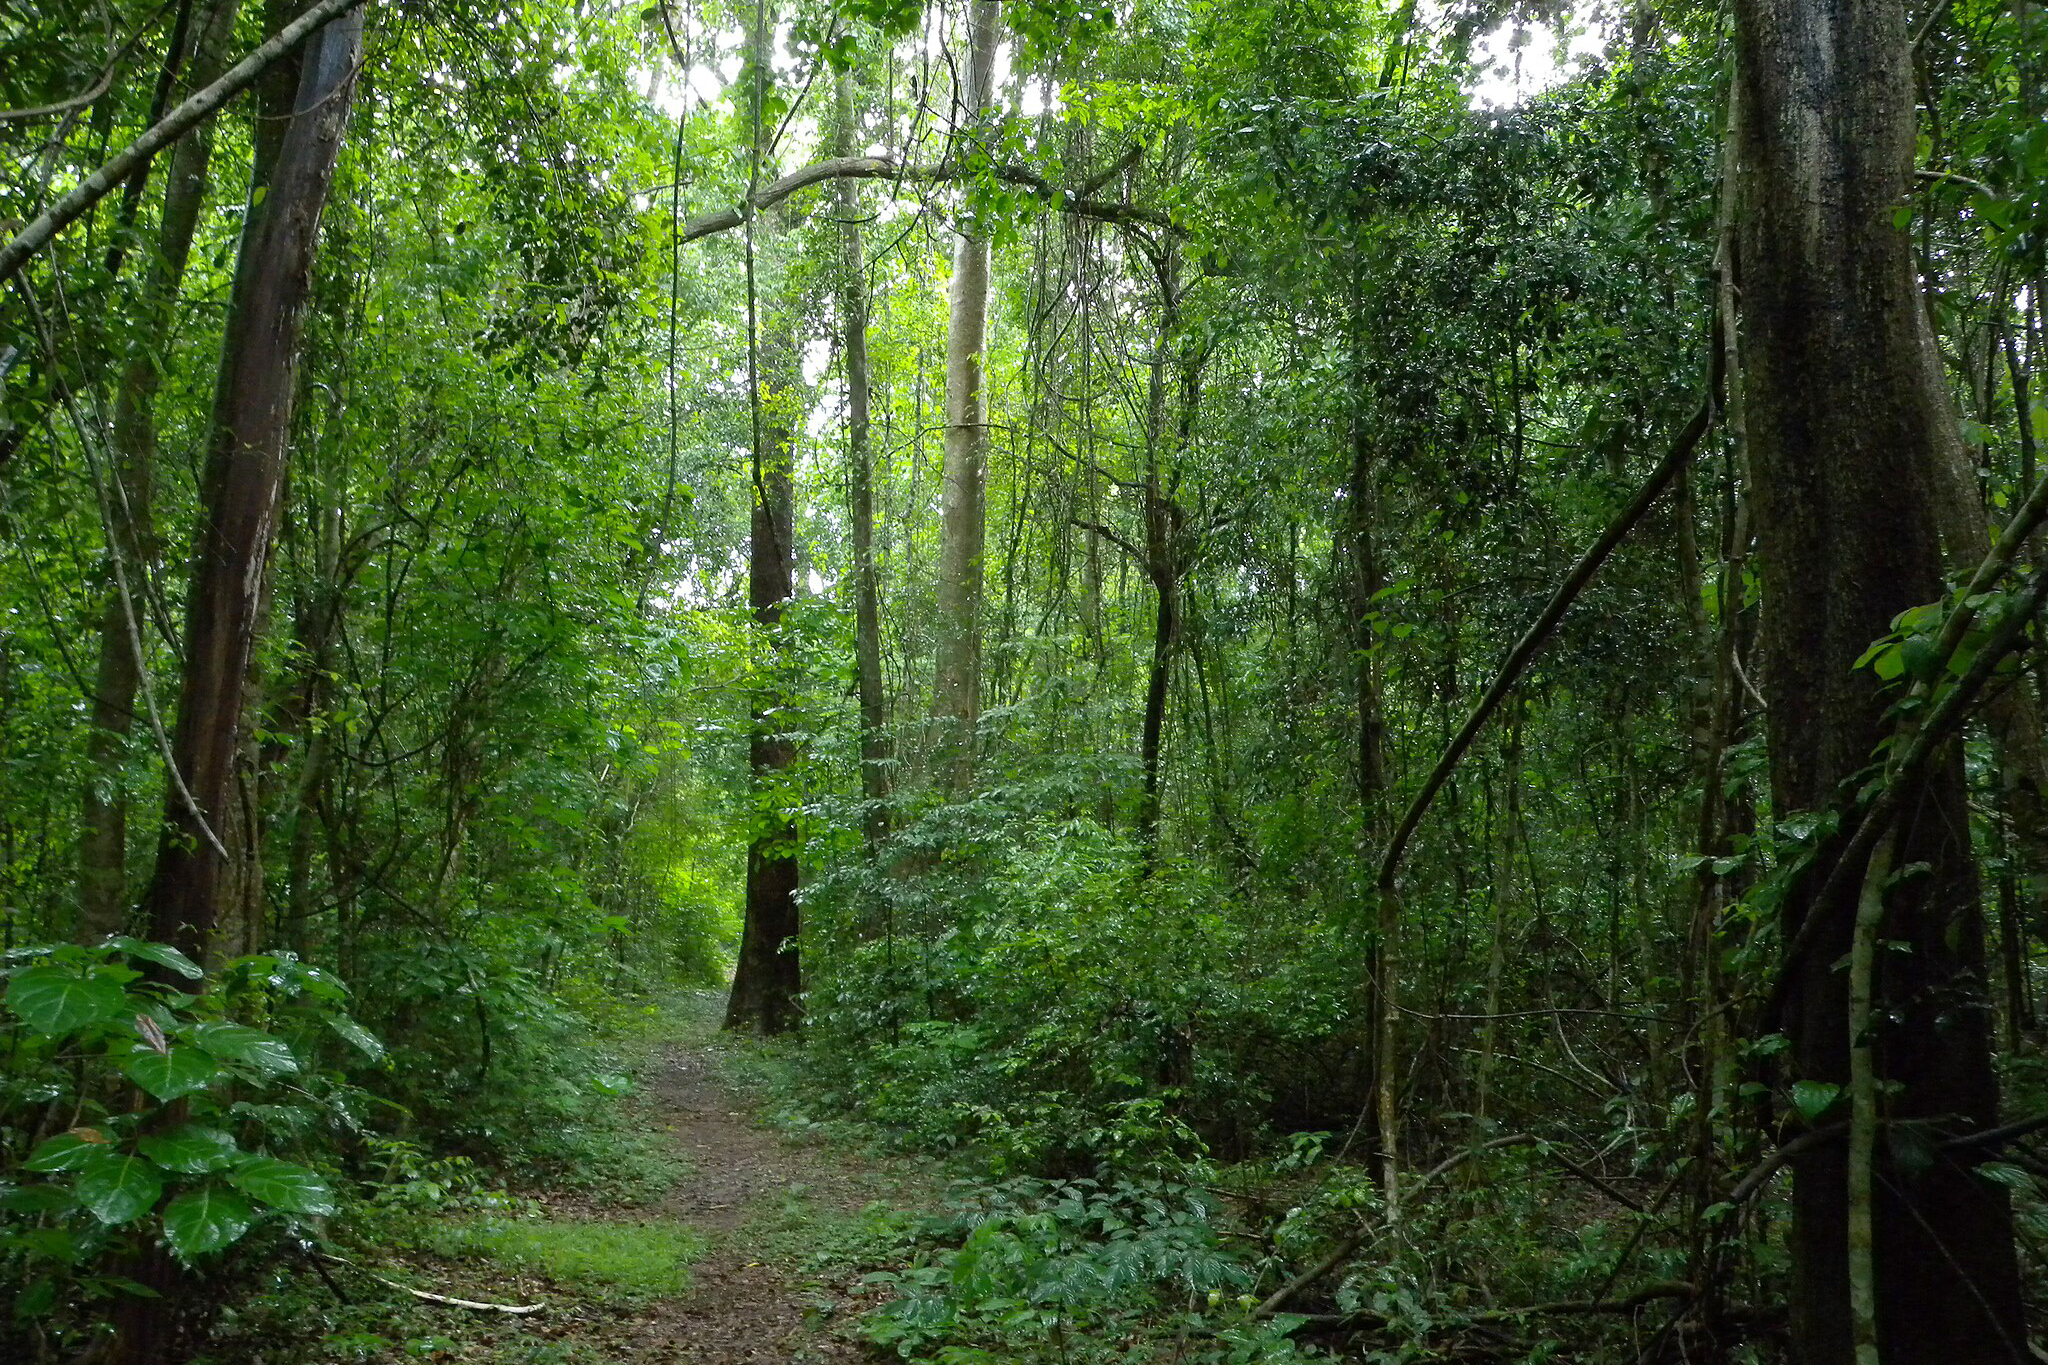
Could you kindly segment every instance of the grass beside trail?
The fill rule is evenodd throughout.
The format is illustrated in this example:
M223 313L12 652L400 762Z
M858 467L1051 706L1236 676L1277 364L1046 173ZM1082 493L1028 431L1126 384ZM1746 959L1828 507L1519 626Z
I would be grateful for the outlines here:
M688 1288L690 1267L706 1248L703 1237L678 1223L660 1220L617 1221L608 1219L533 1216L516 1218L488 1217L448 1221L424 1239L428 1251L451 1260L487 1260L511 1268L540 1274L560 1285L579 1291L639 1301L679 1295Z

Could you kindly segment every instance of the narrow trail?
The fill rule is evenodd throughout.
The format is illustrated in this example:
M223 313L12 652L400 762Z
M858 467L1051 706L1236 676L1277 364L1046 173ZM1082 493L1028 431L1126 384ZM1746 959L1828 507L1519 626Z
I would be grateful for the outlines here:
M638 1102L640 1115L669 1136L686 1169L673 1188L654 1203L622 1207L599 1192L547 1194L540 1201L550 1217L572 1221L667 1222L694 1232L705 1248L690 1268L687 1289L679 1295L638 1300L613 1298L555 1283L530 1270L469 1266L456 1292L499 1302L545 1300L546 1312L525 1318L442 1315L440 1325L455 1349L428 1358L446 1360L615 1362L634 1365L841 1365L874 1358L853 1332L857 1270L851 1267L865 1208L878 1202L892 1208L918 1205L919 1181L905 1168L853 1155L822 1141L785 1136L762 1125L758 1099L734 1080L732 1046L695 1009L678 1022L678 1040L657 1046L642 1069L645 1088Z
M694 1268L686 1296L649 1305L635 1324L625 1360L699 1365L786 1362L791 1365L860 1360L863 1353L836 1328L844 1319L837 1309L842 1287L806 1282L789 1263L791 1247L765 1247L749 1234L797 1204L803 1217L851 1214L891 1192L889 1176L815 1144L795 1141L758 1127L748 1099L725 1076L716 1044L688 1043L667 1046L656 1055L650 1107L661 1116L691 1168L659 1209L705 1236L709 1249Z

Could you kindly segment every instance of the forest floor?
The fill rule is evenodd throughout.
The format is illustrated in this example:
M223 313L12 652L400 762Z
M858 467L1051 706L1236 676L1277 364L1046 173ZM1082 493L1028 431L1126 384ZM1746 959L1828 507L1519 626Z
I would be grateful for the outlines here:
M931 1177L906 1163L862 1153L813 1133L794 1134L769 1128L744 1046L719 1035L711 1002L693 999L639 1068L643 1088L632 1104L675 1160L675 1180L650 1201L605 1188L529 1195L514 1216L449 1218L417 1247L381 1265L336 1269L326 1288L348 1299L298 1316L298 1332L277 1332L293 1314L272 1312L269 1330L252 1320L230 1350L207 1359L265 1365L307 1361L438 1361L501 1365L593 1365L597 1362L646 1362L650 1365L827 1365L873 1358L853 1329L863 1305L861 1275L899 1253L909 1211L930 1200ZM545 1304L539 1313L517 1314L428 1302L401 1292L392 1281L453 1298L510 1306ZM328 1329L315 1342L280 1340L319 1325Z

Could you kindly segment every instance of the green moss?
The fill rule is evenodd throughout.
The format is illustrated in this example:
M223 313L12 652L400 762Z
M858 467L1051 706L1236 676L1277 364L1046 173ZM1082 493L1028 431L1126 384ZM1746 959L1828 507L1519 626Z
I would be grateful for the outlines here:
M678 1295L688 1287L689 1268L705 1249L702 1237L674 1222L549 1218L485 1218L444 1224L428 1241L435 1253L458 1259L482 1258L541 1273L565 1287L632 1299L647 1299Z

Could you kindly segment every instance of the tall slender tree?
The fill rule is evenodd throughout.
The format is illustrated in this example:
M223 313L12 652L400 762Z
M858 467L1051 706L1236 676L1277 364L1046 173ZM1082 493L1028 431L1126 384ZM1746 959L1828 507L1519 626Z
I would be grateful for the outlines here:
M941 750L941 780L954 792L972 786L980 705L982 580L985 539L988 415L983 373L989 294L990 243L987 226L968 220L957 230L950 288L950 318L946 355L946 412L940 560L938 574L938 644L933 703ZM995 56L1001 24L997 0L968 0L967 53L956 101L956 123L971 136L979 133L991 107Z

